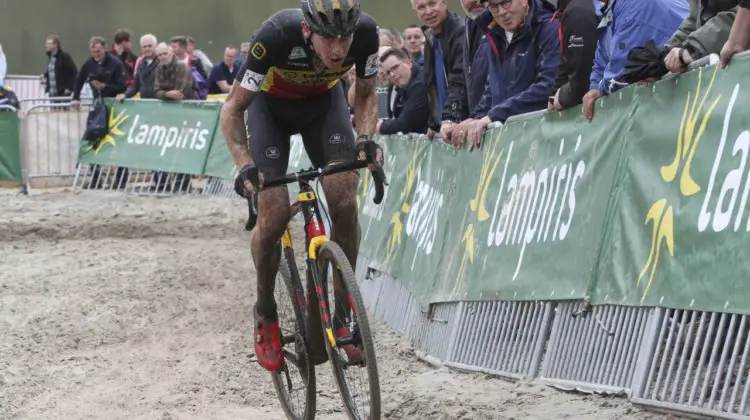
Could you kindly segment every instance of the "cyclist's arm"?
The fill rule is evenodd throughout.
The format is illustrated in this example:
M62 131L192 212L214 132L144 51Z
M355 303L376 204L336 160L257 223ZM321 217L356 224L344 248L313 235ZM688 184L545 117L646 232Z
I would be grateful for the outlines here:
M231 87L230 91L222 107L220 115L220 122L222 131L229 150L237 167L240 168L248 164L252 164L253 160L249 152L247 131L244 119L244 112L252 102L257 93L246 89L235 82Z
M356 130L359 136L375 134L378 118L378 101L375 89L375 83L380 64L378 52L379 44L379 36L377 26L373 25L364 25L359 30L357 36L358 40L357 45L353 47L358 49L359 55L355 65L356 76L353 108L354 108Z

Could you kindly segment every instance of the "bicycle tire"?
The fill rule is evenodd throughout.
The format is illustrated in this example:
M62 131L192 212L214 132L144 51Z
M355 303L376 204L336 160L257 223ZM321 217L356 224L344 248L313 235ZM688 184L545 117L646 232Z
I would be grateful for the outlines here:
M329 262L338 267L345 287L350 297L350 305L353 306L362 340L362 349L366 363L364 368L367 372L370 391L370 412L366 420L381 420L381 400L379 378L374 344L365 305L356 280L352 267L340 246L331 240L322 245L318 252L319 276L323 284L327 284ZM353 401L346 383L342 383L343 377L343 370L335 363L339 355L334 355L335 349L331 347L329 340L325 339L326 346L335 381L350 419L360 419L352 405ZM326 302L328 307L330 313L330 302Z
M297 329L302 338L301 343L296 343L295 348L302 347L307 355L308 350L306 336L306 312L299 306L300 302L294 298L299 293L304 293L294 257L294 248L283 248L279 269L281 276L281 282L277 279L277 287L281 286L285 288L293 308ZM316 389L315 366L307 357L305 372L307 376L307 382L305 386L305 404L304 411L301 416L296 412L290 399L291 397L286 390L283 376L287 374L275 372L271 373L274 386L277 396L288 419L293 420L314 420L316 412ZM302 369L299 365L295 364L302 374ZM289 356L285 352L285 357Z

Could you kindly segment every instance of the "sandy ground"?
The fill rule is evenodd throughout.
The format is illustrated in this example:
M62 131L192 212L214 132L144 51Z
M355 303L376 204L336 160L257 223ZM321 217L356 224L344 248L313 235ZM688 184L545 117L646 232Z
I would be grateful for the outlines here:
M6 191L0 194L3 205L0 220L0 419L284 419L269 377L251 357L251 307L255 299L254 275L248 247L249 234L242 229L244 208L222 199L187 197L162 199L111 195L56 193L31 197L17 196ZM417 360L409 344L383 324L374 321L385 418L400 419L662 419L664 414L648 414L620 399L562 393L536 384L518 383L430 368ZM318 419L345 419L338 395L332 384L328 364L318 367Z

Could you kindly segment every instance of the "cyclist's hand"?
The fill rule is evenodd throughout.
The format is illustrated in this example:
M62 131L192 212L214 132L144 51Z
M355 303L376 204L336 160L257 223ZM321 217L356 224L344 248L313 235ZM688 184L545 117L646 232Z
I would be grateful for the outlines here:
M258 188L262 187L263 183L263 176L259 172L256 166L248 164L241 169L235 179L234 188L236 193L242 197L251 199L256 192Z
M377 142L370 140L362 140L357 143L357 158L360 160L365 160L369 162L375 162L368 165L368 170L373 171L377 171L378 169L376 165L382 166L384 163L384 157L383 150Z

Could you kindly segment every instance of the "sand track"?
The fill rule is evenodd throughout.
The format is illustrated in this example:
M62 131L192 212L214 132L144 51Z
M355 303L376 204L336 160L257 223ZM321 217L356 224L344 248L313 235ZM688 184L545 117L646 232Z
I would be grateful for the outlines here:
M255 293L253 269L247 244L250 235L242 230L245 207L218 198L188 197L162 199L113 195L56 193L27 197L2 194L4 208L0 218L0 419L284 419L269 378L250 357L250 322ZM418 361L409 345L384 325L374 321L385 419L651 419L665 416L642 412L621 399L564 394L536 384L518 383L430 368ZM318 419L344 419L338 395L332 386L328 364L316 368L319 379Z

